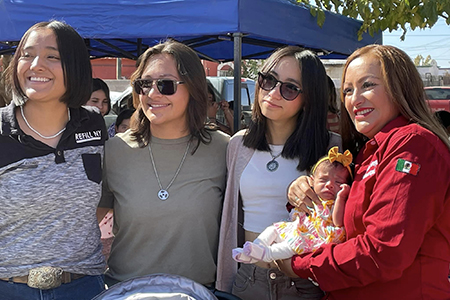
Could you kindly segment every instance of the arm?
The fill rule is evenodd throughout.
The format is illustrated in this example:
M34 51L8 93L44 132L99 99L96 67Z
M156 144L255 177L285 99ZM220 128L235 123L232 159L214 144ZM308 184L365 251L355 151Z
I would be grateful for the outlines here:
M346 223L346 229L351 235L346 243L325 245L314 253L302 257L298 256L293 257L292 264L293 271L302 278L315 278L323 290L329 291L351 287L363 286L376 282L384 282L400 278L405 270L415 261L420 249L421 254L434 245L446 242L445 237L448 232L442 231L442 225L434 228L436 237L426 236L436 223L438 219L444 211L444 204L449 185L449 181L436 181L429 178L450 178L448 149L437 151L436 147L426 139L418 135L407 135L389 143L383 154L374 155L371 161L377 159L378 163L373 176L363 179L370 161L364 162L357 172L346 207L346 217L350 219ZM416 175L395 171L398 159L403 159L421 164L420 172ZM433 239L434 243L423 243L426 238ZM435 255L434 247L428 251ZM353 198L356 194L360 198Z
M98 207L97 210L96 215L97 213L97 220L99 224L110 210L112 211L112 209L108 208Z
M338 227L340 227L344 226L344 221L343 223L345 208L345 203L348 197L350 190L350 186L346 184L342 184L340 190L337 195L332 215L333 224Z
M223 110L225 119L232 134L234 131L234 118L232 113L229 108L229 104L226 100L222 100L220 103L222 110Z

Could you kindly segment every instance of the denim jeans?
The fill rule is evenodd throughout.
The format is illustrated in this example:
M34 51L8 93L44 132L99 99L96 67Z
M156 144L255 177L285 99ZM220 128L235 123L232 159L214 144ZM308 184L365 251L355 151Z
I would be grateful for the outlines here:
M42 290L29 287L27 284L10 282L0 280L0 300L90 300L105 289L103 275L98 275L96 276L85 276L69 283L63 284L57 288L46 290Z
M319 300L324 296L324 292L322 291L309 280L300 278L289 278L277 269L266 269L250 264L241 264L237 274L233 285L232 294L239 297L244 300Z

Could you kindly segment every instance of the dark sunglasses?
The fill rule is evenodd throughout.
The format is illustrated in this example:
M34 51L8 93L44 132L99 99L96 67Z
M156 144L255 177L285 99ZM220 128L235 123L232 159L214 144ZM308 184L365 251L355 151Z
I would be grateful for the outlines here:
M144 95L148 95L154 83L159 92L163 95L172 95L176 93L178 84L183 84L183 81L178 81L166 79L160 79L156 80L148 79L137 79L132 82L134 90L137 94Z
M299 94L303 92L302 89L291 83L286 82L282 82L277 79L272 75L268 74L264 74L260 72L258 72L258 81L259 85L263 90L270 91L277 86L278 83L280 83L280 93L283 98L288 101L291 101L295 99Z

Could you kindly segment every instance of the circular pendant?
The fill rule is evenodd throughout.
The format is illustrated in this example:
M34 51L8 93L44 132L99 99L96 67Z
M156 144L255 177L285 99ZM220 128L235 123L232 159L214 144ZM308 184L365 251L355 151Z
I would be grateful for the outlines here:
M269 161L266 165L267 170L271 172L276 171L278 169L279 165L279 164L276 160L273 160Z
M162 189L158 192L158 196L160 200L164 200L168 199L169 195L168 191L167 191L163 189Z

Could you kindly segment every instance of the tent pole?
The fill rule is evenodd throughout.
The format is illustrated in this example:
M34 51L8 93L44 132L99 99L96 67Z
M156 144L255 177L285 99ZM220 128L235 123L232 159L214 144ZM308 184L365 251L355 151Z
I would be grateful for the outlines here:
M233 105L234 115L234 120L233 125L234 127L233 134L238 131L239 131L241 122L241 68L242 46L242 39L243 33L233 33L234 47L234 101Z

